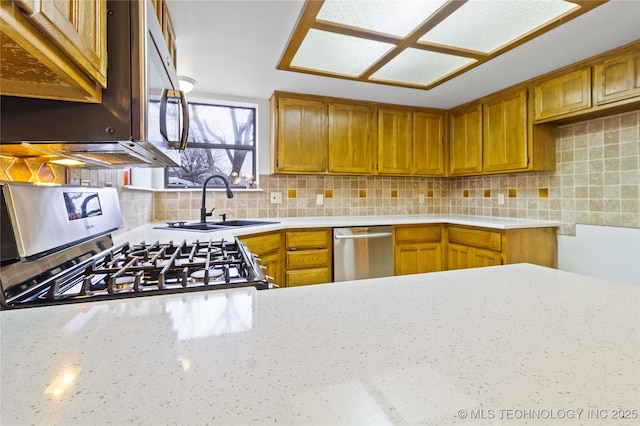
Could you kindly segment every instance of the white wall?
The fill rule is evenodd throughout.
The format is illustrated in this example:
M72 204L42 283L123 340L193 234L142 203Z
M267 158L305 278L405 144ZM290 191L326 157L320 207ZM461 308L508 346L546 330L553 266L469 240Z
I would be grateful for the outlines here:
M576 236L558 235L558 255L559 269L614 281L640 286L640 229L632 228L613 227L576 224Z

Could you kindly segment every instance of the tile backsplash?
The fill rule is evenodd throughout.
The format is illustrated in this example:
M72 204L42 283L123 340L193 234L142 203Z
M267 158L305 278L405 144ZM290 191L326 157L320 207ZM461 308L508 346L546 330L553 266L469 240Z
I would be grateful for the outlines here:
M227 199L222 191L208 192L207 208L215 207L214 216L224 212L231 218L236 217L256 218L368 215L427 214L447 213L449 209L448 183L446 179L326 176L304 176L264 175L260 177L260 191L235 191L233 199ZM155 192L154 207L155 220L198 219L201 202L201 191L196 191ZM270 194L274 192L279 192L282 197L282 204L271 204ZM322 204L318 204L318 195L322 197Z
M262 175L259 180L260 190L235 191L233 199L227 199L223 191L208 191L207 208L215 207L214 218L225 212L229 218L263 218L366 215L439 214L464 214L552 220L561 222L560 234L574 235L576 223L622 227L640 228L640 110L558 127L556 148L557 166L555 172L538 172L453 178L433 178L285 175ZM191 190L161 191L155 192L123 187L122 170L93 170L73 169L69 171L69 183L89 182L93 185L111 184L118 187L126 229L131 229L150 221L183 220L198 220L202 192ZM272 204L269 196L276 191L282 194L282 204ZM31 165L29 177L37 176L36 167ZM323 204L318 204L319 195Z

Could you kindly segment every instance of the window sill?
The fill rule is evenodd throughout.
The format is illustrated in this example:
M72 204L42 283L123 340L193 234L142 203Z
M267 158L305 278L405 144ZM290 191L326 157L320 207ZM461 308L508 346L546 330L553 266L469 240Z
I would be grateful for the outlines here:
M158 189L146 187L142 187L131 185L127 185L122 187L123 189L136 190L140 190L154 192L202 192L202 188L162 188ZM231 188L233 193L240 192L264 192L264 190L259 188L255 189L237 188ZM227 190L224 188L211 188L207 187L207 192L224 192Z

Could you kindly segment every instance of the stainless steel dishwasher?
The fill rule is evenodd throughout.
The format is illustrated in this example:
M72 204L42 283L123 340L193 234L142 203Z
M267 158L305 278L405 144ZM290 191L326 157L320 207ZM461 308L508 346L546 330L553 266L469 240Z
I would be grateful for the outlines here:
M388 276L393 276L393 259L392 226L372 226L365 227L334 228L333 232L334 248L333 252L334 258L334 282Z

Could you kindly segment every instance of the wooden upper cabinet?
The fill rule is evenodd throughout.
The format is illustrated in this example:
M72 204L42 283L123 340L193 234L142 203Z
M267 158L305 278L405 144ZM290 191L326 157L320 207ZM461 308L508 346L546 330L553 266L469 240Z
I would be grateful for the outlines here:
M412 174L417 175L444 176L446 172L444 161L445 152L444 148L445 144L444 138L445 132L445 114L418 112L413 112L413 161Z
M366 106L343 104L329 104L328 110L329 124L329 160L328 171L332 173L356 173L371 174L373 170L372 153L372 133L375 126L373 108Z
M407 175L411 173L412 159L412 112L408 110L402 110L382 109L378 110L378 161L377 174Z
M39 0L34 2L34 12L30 17L40 30L50 37L65 52L91 77L106 88L107 55L106 48L106 1L96 0Z
M280 97L277 101L276 157L275 172L308 173L321 173L326 172L327 156L327 134L326 125L327 107L326 103L320 101Z
M449 171L451 175L461 175L480 174L482 170L482 104L477 104L464 109L450 112L450 118Z
M101 89L106 86L107 55L106 44L106 0L20 0L18 1L2 1L0 6L1 58L2 63L1 94L6 95L93 102L99 102L101 98Z
M535 120L542 120L590 108L592 106L591 95L591 68L587 67L556 78L539 83L535 87Z
M527 168L528 164L527 125L527 97L526 90L522 90L509 94L503 94L495 99L485 102L483 106L483 169L485 173L509 171L514 171Z
M602 105L612 102L640 96L640 53L636 52L634 53L611 59L598 64L594 67L595 85L595 96L597 105Z

